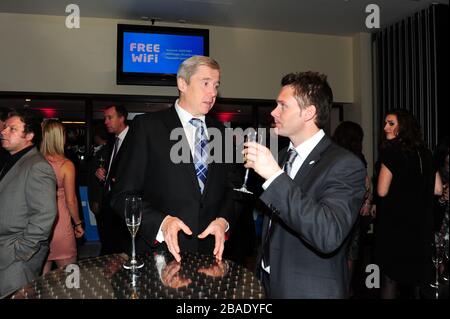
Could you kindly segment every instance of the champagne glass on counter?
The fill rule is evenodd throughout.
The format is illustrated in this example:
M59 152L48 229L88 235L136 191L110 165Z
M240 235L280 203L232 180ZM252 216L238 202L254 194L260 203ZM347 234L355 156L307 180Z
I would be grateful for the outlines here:
M133 270L141 268L144 264L136 259L135 246L135 238L140 226L142 218L142 212L143 208L142 203L142 198L138 196L134 195L127 195L125 201L125 221L132 238L132 256L131 260L127 263L123 265L124 268Z

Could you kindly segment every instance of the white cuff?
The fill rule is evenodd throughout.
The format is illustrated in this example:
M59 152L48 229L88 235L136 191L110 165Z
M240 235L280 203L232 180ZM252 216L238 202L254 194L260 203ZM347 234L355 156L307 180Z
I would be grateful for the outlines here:
M161 228L162 224L161 222L161 224L158 231L156 238L157 241L161 243L164 242L164 236Z
M229 230L230 226L228 222L225 218L221 217L217 217L216 219L220 218L224 219L227 224L227 226L225 232L225 233Z
M227 229L226 227L225 233L229 230L230 226L228 222L226 220L227 224Z
M279 169L281 170L278 171L263 183L262 188L265 190L269 187L272 182L280 175L283 173L283 170Z

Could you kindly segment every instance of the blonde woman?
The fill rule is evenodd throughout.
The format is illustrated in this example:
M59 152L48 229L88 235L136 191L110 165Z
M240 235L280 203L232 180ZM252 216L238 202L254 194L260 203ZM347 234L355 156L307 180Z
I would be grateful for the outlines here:
M50 240L50 252L44 267L44 274L50 271L53 262L56 262L57 266L61 268L77 261L77 252L75 238L79 238L83 236L84 232L78 209L78 204L75 189L75 168L73 163L64 156L64 147L65 133L64 126L56 120L48 120L43 123L42 128L43 136L40 150L52 167L57 178L57 191L58 213ZM71 221L74 225L73 227Z

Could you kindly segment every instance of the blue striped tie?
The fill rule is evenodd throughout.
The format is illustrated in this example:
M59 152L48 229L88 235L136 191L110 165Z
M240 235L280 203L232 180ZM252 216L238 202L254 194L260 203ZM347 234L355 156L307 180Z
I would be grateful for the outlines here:
M203 122L202 120L196 118L192 118L189 122L196 127L195 137L195 141L193 159L195 165L195 169L201 193L203 193L204 188L206 183L206 179L208 168L207 160L208 158L208 141L205 132Z

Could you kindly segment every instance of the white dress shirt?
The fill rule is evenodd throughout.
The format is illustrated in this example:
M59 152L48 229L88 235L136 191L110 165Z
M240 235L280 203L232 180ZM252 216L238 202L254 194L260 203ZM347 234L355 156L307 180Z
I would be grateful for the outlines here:
M205 122L205 115L195 117L192 115L187 111L181 107L180 107L178 103L178 98L175 104L175 109L177 113L182 125L190 147L192 156L194 155L195 139L196 130L197 128L189 122L192 118L197 118L201 120L202 120L202 125L207 138L209 138L208 132L207 129Z
M127 127L120 133L115 137L119 139L117 152L116 150L115 152L116 145L114 142L114 144L111 157L109 162L107 174L106 179L107 179L109 174L113 159L113 157L112 155L118 152L124 140L129 129L129 126L125 126Z
M289 175L293 180L298 172L304 161L321 140L325 134L323 130L321 129L311 137L296 147L295 149L298 155L295 159L292 165L292 168ZM280 175L283 173L283 170L280 170L277 172L268 179L266 181L262 186L264 190L268 188L271 183ZM291 141L288 148L294 148Z
M175 109L180 120L187 138L190 148L192 156L194 156L195 138L196 130L197 128L189 122L193 118L197 118L201 120L206 136L209 137L205 121L205 115L195 117L183 108L179 106L179 100L177 99L175 103ZM164 239L163 233L161 228L162 224L161 224L157 233L156 240L161 243ZM226 232L229 228L229 224L227 220L227 225Z

